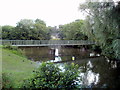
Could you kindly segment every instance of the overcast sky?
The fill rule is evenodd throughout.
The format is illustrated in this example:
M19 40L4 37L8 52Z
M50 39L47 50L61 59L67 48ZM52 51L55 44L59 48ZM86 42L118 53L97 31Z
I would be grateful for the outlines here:
M16 23L20 21L22 19L33 19L33 20L37 19L37 18L42 20L46 22L47 26L57 26L61 24L66 24L76 20L77 19L84 19L85 17L86 16L82 14L78 8L79 8L79 4L84 2L86 0L0 0L0 18L0 25L9 25L16 26ZM119 0L114 0L117 1Z
M0 8L1 13L0 16L0 25L9 25L16 26L16 23L20 21L22 19L32 19L34 20L38 18L46 22L47 26L57 26L61 24L64 24L69 23L77 19L84 19L84 15L78 10L79 4L83 2L85 0L0 0L0 5L1 3Z

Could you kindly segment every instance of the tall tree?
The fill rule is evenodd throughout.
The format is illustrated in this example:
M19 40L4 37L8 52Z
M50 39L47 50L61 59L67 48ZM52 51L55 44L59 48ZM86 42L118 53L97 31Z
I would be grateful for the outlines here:
M82 32L86 34L89 38L93 40L99 45L100 45L103 50L103 54L106 55L111 58L116 58L120 59L120 50L117 44L117 46L115 46L117 43L120 43L120 40L118 40L118 36L120 36L120 32L119 34L120 29L119 27L120 23L117 22L120 22L120 14L119 9L120 11L119 3L116 3L116 4L111 0L104 0L104 2L99 2L101 1L97 0L97 2L93 2L93 0L86 0L88 1L84 4L80 5L80 10L84 11L88 14L86 20L84 24L84 28ZM115 48L117 47L119 50L119 52L118 50L116 54L115 52L116 52ZM115 44L116 39L117 41Z
M50 36L48 35L47 37L47 32L48 34L47 29L45 22L39 19L36 19L35 22L34 27L35 35L34 36L38 39L44 39L42 40L47 39L49 39Z
M22 40L41 40L50 39L50 35L46 34L49 32L47 32L47 28L45 22L39 19L37 19L34 21L30 19L23 19L18 22L16 27L13 33L13 38L12 36L13 39Z
M6 26L2 26L2 39L12 39L12 32L15 28L15 27L8 25L4 25Z
M82 26L84 21L82 20L77 20L68 24L62 25L59 26L60 32L60 36L62 39L73 40L86 40L87 38L87 36L82 34L81 30L82 32Z
M50 35L48 30L47 29L45 22L39 19L34 20L36 21L29 19L23 19L18 22L16 27L8 26L10 25L4 26L2 27L3 31L2 29L2 39L5 39L12 40L10 39L15 40L48 40L50 39Z
M28 39L28 40L31 39L32 33L34 26L33 28L34 23L33 20L29 19L23 19L18 22L16 27L15 32L16 39L18 39L19 41L19 39L23 40Z

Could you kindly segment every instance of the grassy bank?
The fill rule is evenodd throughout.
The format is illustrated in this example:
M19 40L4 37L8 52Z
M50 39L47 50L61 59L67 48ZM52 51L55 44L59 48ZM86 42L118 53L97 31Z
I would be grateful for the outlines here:
M28 78L33 75L32 74L32 73L34 69L35 69L37 64L36 63L29 60L26 60L28 59L18 53L17 52L17 51L6 49L2 49L2 72L9 73L9 77L11 78L14 83L14 87L17 88L19 85L23 80L23 79Z

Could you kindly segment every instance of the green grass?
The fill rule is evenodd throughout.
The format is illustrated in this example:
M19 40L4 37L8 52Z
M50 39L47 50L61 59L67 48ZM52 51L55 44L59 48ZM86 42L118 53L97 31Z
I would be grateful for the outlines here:
M12 53L15 52L17 51L15 51L6 49L2 49L2 72L10 73L10 78L12 78L12 80L13 80L15 84L14 87L17 87L18 84L22 83L23 79L31 77L32 75L33 70L36 68L37 64L36 63L29 60L26 59L28 58L23 57L20 55L16 53Z

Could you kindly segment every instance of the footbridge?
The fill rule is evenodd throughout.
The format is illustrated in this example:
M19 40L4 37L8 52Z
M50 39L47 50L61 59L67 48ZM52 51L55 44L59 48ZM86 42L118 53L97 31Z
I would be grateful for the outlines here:
M61 46L64 45L89 45L96 44L94 42L86 40L2 40L2 45L6 45L17 46L48 46L61 45Z

